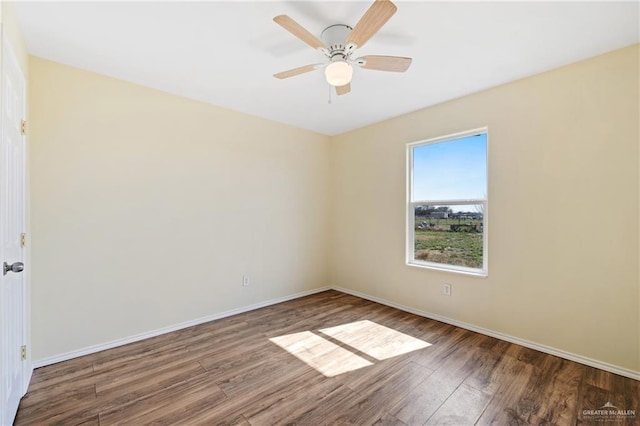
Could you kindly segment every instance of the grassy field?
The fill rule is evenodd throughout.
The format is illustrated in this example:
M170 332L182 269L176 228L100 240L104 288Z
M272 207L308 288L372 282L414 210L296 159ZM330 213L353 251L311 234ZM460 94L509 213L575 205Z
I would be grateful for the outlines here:
M438 263L449 264L474 268L482 268L482 262L483 246L482 233L474 232L458 232L426 230L416 229L415 234L415 258L421 260Z
M432 219L420 216L415 217L415 226L417 226L424 221L434 225L440 226L458 224L465 224L476 225L482 222L478 219Z

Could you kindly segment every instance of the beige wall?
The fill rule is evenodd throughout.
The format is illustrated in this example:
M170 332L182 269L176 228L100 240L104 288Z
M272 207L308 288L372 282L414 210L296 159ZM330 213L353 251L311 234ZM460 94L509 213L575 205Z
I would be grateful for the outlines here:
M639 50L638 45L482 92L332 138L332 143L332 284L607 363L640 372L639 185ZM405 266L405 221L406 143L485 126L489 127L489 277L484 279ZM453 284L453 296L442 296L443 282Z
M331 138L218 108L32 57L30 63L33 226L33 346L35 360L294 293L332 284L631 370L640 372L639 169L638 45ZM406 143L484 126L489 126L489 200L490 204L489 277L484 279L406 266L404 262ZM441 291L444 282L453 284L453 295L445 298ZM244 273L253 279L250 288L240 286Z
M327 236L329 144L325 136L200 103L45 60L30 57L32 166L33 272L32 304L33 358L37 360L259 302L325 286L327 282ZM242 287L242 275L250 276L250 287Z

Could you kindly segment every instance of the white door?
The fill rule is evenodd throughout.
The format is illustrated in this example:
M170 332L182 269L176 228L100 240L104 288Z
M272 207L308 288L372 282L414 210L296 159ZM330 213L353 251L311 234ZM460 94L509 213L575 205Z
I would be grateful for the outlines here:
M22 131L22 122L25 116L25 80L6 36L2 33L1 81L0 162L0 261L3 265L0 275L0 407L0 425L9 425L13 423L20 399L26 391L30 368L27 361L22 356L23 345L26 345L26 307L25 272L22 272L24 257L22 235L25 231L25 143Z

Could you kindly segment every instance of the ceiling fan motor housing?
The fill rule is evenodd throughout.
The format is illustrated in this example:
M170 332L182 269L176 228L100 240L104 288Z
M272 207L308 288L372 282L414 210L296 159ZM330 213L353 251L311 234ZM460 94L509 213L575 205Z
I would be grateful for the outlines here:
M353 49L346 45L346 40L353 28L347 25L341 24L336 24L326 28L321 34L321 38L327 48L329 57L332 61L337 60L344 60L350 54Z

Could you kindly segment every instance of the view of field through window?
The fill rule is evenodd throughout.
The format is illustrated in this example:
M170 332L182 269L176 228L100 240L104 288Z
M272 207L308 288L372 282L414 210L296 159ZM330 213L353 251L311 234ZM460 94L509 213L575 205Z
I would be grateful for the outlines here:
M447 205L443 206L419 205L414 207L415 227L415 259L442 264L447 264L475 268L483 268L483 224L482 203L473 205Z
M487 180L486 167L487 133L477 133L472 135L429 143L419 144L411 148L413 165L411 193L411 204L413 211L413 261L433 263L473 269L482 269L486 266L484 262L484 238Z

